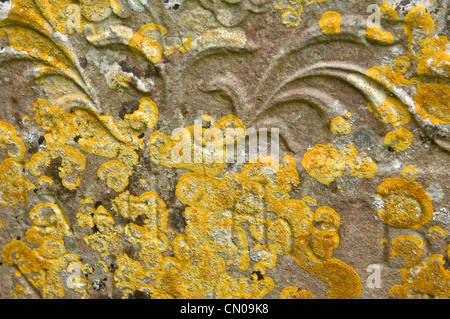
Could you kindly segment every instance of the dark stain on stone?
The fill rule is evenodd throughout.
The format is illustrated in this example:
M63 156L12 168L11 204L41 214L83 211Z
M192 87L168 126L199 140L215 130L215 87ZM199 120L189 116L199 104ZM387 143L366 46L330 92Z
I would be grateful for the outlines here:
M145 225L144 221L144 217L142 215L138 215L134 222L134 223L139 226L143 226Z
M353 140L354 145L355 144L356 148L369 148L373 145L376 140L374 133L364 128L360 128L354 133Z
M130 299L150 299L149 295L145 294L145 293L138 290L136 290L133 294L128 297Z
M257 275L257 279L259 280L263 280L264 278L264 277L260 271L261 270L256 270L258 271L253 271L252 274L256 274Z
M119 62L119 65L124 72L131 73L135 76L137 77L141 77L140 76L139 72L132 67L130 63L126 60Z
M88 64L88 60L84 57L83 57L79 59L79 63L82 68L84 69L86 68Z
M43 135L39 137L38 142L41 146L45 141L45 136Z
M185 219L184 219L182 215L182 211L178 209L174 208L173 209L169 209L169 220L171 224L178 232L183 233L185 233L184 232L186 225Z
M123 103L119 112L119 117L123 120L126 114L131 114L137 110L139 109L139 101L137 100L131 100L133 101L128 101Z
M148 65L148 66L145 71L145 78L156 77L160 77L160 74L158 70L152 65Z

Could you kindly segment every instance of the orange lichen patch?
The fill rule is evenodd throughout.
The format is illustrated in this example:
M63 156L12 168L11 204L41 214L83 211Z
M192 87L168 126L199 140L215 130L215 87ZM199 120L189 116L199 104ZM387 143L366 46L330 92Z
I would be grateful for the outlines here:
M450 298L450 272L444 266L445 261L443 255L435 254L429 257L426 263L420 261L422 255L423 245L422 240L409 236L399 236L393 240L393 247L391 259L398 255L404 258L406 263L402 270L402 277L403 285L394 285L389 292L389 297L395 297L403 299L415 298L436 299L446 299Z
M379 27L371 26L373 27L368 27L366 31L366 36L368 39L373 41L379 44L382 44L389 45L393 43L393 37L391 33L386 31L384 33Z
M27 195L28 191L36 187L25 177L24 172L24 168L22 164L17 162L13 158L9 158L0 163L0 206L15 206L20 200L22 203L22 205L26 205L27 201Z
M443 124L450 124L450 87L443 84L429 83L427 84L419 85L417 94L414 97L417 112L422 119L429 119L434 125Z
M342 19L339 13L331 11L327 11L329 12L324 13L321 18L319 22L319 26L323 33L328 35L332 35L339 34L340 32L340 24Z
M350 169L350 175L359 178L373 178L376 174L376 164L366 155L360 155L354 146L350 144L341 150L336 150L333 144L321 145L319 144L314 146L311 150L306 152L302 160L302 164L308 174L318 181L326 185L331 183L337 177L341 177L344 171L346 165L348 165Z
M115 199L112 200L114 210L124 217L133 221L139 216L143 216L143 227L131 222L125 226L124 233L127 237L128 241L133 244L139 244L141 248L139 256L144 263L147 270L154 271L160 264L163 258L161 253L168 249L168 241L165 233L167 230L168 212L165 203L156 193L150 192L143 193L140 197L136 197L126 192L121 194Z
M38 3L44 1L17 0L11 7L8 17L0 22L0 35L6 33L9 41L10 47L14 50L16 57L25 58L31 58L35 59L41 75L50 74L61 74L71 79L83 87L83 81L76 69L70 52L50 37L55 30L51 27L55 27L61 32L73 32L72 28L58 22L60 15L56 14L52 18L48 17L50 24L43 16L43 14L39 7ZM45 8L51 8L51 5L46 5ZM58 5L64 2L60 0Z
M403 78L411 64L410 58L405 56L397 57L395 63L383 67L381 66L375 66L370 69L366 72L366 75L375 80L385 85L392 90L396 88L401 86L406 85L410 86L413 82Z
M86 164L86 160L83 154L79 151L70 146L66 145L62 145L61 147L51 147L51 143L47 143L50 152L53 157L61 157L62 161L58 176L61 177L62 185L68 189L73 190L79 187L81 182L80 178L76 172L80 172L84 171Z
M343 159L350 169L350 175L354 177L361 178L373 178L376 174L376 165L366 154L360 155L359 153L353 145L349 144L347 147L341 150L340 153Z
M308 6L309 5L310 5L314 3L322 3L328 1L326 0L306 0Z
M29 218L33 221L32 229L36 230L42 235L49 235L54 236L58 238L67 237L73 235L69 220L65 214L58 205L51 203L41 203L36 206L31 210L29 214Z
M317 144L310 150L306 152L302 160L302 164L308 174L315 179L320 182L324 184L329 184L334 181L335 178L342 176L345 168L345 164L340 153L336 150L332 144L323 145Z
M426 8L422 6L417 6L411 10L405 17L403 24L405 34L408 38L408 45L409 55L413 60L418 61L421 57L421 52L420 43L423 37L431 35L434 29L434 22L432 19L430 14L426 12ZM419 46L416 50L415 46ZM421 35L422 37L418 36Z
M425 190L412 180L401 179L397 178L388 178L377 188L378 198L384 201L384 208L378 209L378 216L385 223L393 227L402 228L418 229L430 221L433 215L433 207L430 199Z
M132 168L116 160L114 160L103 164L97 171L97 176L102 180L106 181L107 186L117 192L121 192L127 187L129 182L129 178L132 173Z
M96 228L97 231L94 234L85 236L84 240L87 245L102 255L105 255L116 252L122 246L120 238L123 233L123 228L114 226L115 224L113 217L103 206L99 206L95 211L91 206L83 205L79 213L77 213L77 225L80 227Z
M104 19L110 15L113 10L113 5L116 7L115 9L117 10L117 2L115 5L114 4L115 1L107 0L80 0L80 8L83 15L85 17L91 21L100 21Z
M347 135L351 133L351 126L349 121L341 117L336 117L331 121L330 125L330 129L333 134L338 136L339 135Z
M117 256L118 258L117 262L118 268L114 273L114 279L116 282L115 287L123 291L123 298L127 298L129 294L133 294L137 290L149 294L153 292L153 287L149 284L144 283L148 276L148 272L144 271L140 263L130 258L126 254L122 254Z
M137 33L133 35L128 44L132 50L137 56L142 55L148 60L152 63L155 64L160 61L162 57L164 52L162 47L159 42L159 38L157 35L158 32L162 38L167 32L165 28L159 25L152 23L145 25L141 27Z
M41 187L42 186L45 184L50 185L48 186L53 186L54 182L53 181L50 177L47 176L43 176L39 178L38 183Z
M394 239L392 243L392 248L391 259L395 258L396 256L400 256L405 259L407 267L415 264L419 261L422 256L423 248L424 248L423 243L420 239L410 236L406 235L402 235Z
M95 229L95 233L84 237L86 244L101 254L102 258L112 255L117 257L118 268L114 274L115 286L124 292L124 297L137 290L148 293L153 292L152 285L143 283L150 280L159 273L163 264L163 258L161 253L167 250L169 245L166 235L168 217L168 213L165 203L156 193L147 192L138 197L129 194L129 192L124 192L112 201L112 209L125 218L134 221L139 217L142 222L142 226L132 222L128 223L125 227L115 226L114 216L101 205L96 210L92 206L93 202L88 198L84 199L82 209L77 215L77 223L79 227L87 227ZM132 259L125 254L120 253L125 240L132 244L138 244L141 248L138 261ZM99 261L108 271L108 267L103 260ZM146 266L143 268L141 262Z
M386 0L380 7L380 10L382 17L392 23L394 23L398 21L398 15L394 7L390 6Z
M317 201L311 197L310 196L306 196L304 197L303 197L301 201L310 206L315 206L317 205Z
M299 288L291 286L292 287L287 287L283 289L279 296L279 299L315 299L310 291L302 290Z
M405 34L409 37L413 37L415 31L422 33L426 35L431 35L434 28L434 23L430 15L427 11L425 7L421 6L417 6L411 10L406 16L404 22L404 30Z
M151 159L154 163L168 167L172 167L188 169L197 173L212 176L218 175L226 166L227 146L240 142L245 135L245 127L239 119L232 115L228 115L216 122L210 130L197 125L181 129L176 132L170 137L158 131L154 132L150 137L150 153Z
M67 139L77 139L78 146L82 151L111 159L117 156L118 161L113 161L108 164L104 164L98 174L108 181L110 186L120 192L126 185L133 166L139 162L135 149L143 148L144 144L139 135L142 131L155 125L158 117L158 111L154 102L147 98L141 98L138 110L131 114L126 114L123 121L118 121L108 116L99 116L90 109L78 108L65 111L50 105L46 100L40 99L34 105L32 110L36 112L35 121L44 129L52 133L45 135L47 148L53 158L62 157L62 163L59 174L65 187L71 189L76 189L81 183L76 173L85 170L85 158L81 152L66 144ZM31 163L37 162L43 155L36 158Z
M80 276L91 271L81 263L77 256L67 253L63 239L65 237L74 235L67 217L58 205L50 203L45 204L39 204L30 211L29 217L32 221L32 228L27 231L25 238L27 242L38 247L34 249L30 249L23 241L17 240L13 240L4 247L2 253L2 260L7 265L17 267L19 275L25 277L29 284L39 291L42 291L43 298L63 298L66 292L61 284L61 276L66 270L70 276L67 281L73 280L68 288L80 293L82 298L88 298L87 292L90 287L88 281ZM74 274L74 269L80 270Z
M408 130L403 128L400 129L395 131L389 132L386 136L384 140L384 144L398 152L401 152L407 149L412 143L413 137L412 133Z
M16 285L15 289L15 293L12 293L11 296L13 298L21 299L24 296L28 296L29 294L25 287L21 285Z
M387 238L383 238L380 242L381 245L384 246L382 245L387 245L388 243L388 239Z
M145 129L146 127L153 128L157 124L158 118L158 109L155 103L151 99L144 97L139 102L139 107L136 111L131 114L126 114L123 119L128 122L132 129L139 131Z
M48 167L50 164L51 159L50 154L44 151L40 151L42 152L35 153L31 158L26 164L27 169L32 175L37 176L41 175L41 173L40 169L44 169Z
M285 28L293 28L299 26L302 19L301 20L301 15L303 11L303 7L302 7L301 3L296 7L289 6L285 9L285 7L281 8L286 10L281 14L281 23L287 27Z
M421 51L422 57L419 61L417 67L417 74L424 76L435 76L440 77L445 79L450 76L450 55L446 52L446 48L450 41L445 36L441 36L434 39L426 38L424 41L420 42L422 47Z
M179 45L178 50L183 53L187 53L191 48L191 44L192 40L190 35Z
M81 34L83 31L83 26L86 21L81 19L81 14L78 8L72 7L75 1L67 0L57 0L52 2L44 0L39 0L34 2L42 16L51 24L55 31L57 31L63 34L73 34L75 30ZM78 23L78 25L74 24Z
M119 90L123 88L128 88L130 84L131 80L131 78L122 74L119 74L117 75L111 79L111 83L109 86L110 89L115 90Z
M440 238L445 238L446 236L446 235L445 231L441 228L437 226L433 226L428 229L428 234L432 234L431 235L433 239Z
M394 97L387 97L384 103L378 106L374 105L372 102L368 102L367 107L381 123L391 124L395 127L405 125L410 122L411 116L405 104L404 104L398 99Z
M410 166L407 166L402 172L402 177L407 180L413 182L415 181L415 178L418 172L416 169Z
M20 138L16 134L14 127L9 124L4 122L0 122L0 147L4 149L8 146L12 146L12 149L7 151L8 156L17 160L22 160L26 149L24 144Z
M311 274L315 274L324 282L328 283L330 290L325 293L328 299L355 299L360 297L362 284L358 275L350 266L339 260L330 258L314 267L307 269Z
M338 244L339 215L330 207L322 207L313 212L304 202L290 199L289 194L293 186L298 184L298 174L295 168L295 161L287 155L281 164L275 166L270 161L258 160L243 167L241 173L225 174L221 177L208 176L194 172L185 174L179 180L176 191L177 198L184 204L189 206L183 213L186 223L185 233L176 237L173 243L174 257L163 258L163 272L155 278L155 297L160 298L203 298L207 296L221 298L261 298L274 289L274 281L268 277L257 278L276 266L277 254L291 254L294 259L303 257L293 251L293 243L297 250L304 249L307 255L313 256L317 264L326 261ZM252 278L244 278L238 281L226 274L227 267L235 265L242 271L247 270L252 259L254 262ZM326 267L322 267L315 274L330 282L330 287L339 283L331 283L335 279L326 275ZM244 228L248 229L252 240L246 238ZM339 295L342 291L335 291L332 295ZM214 273L204 270L215 269ZM303 268L308 265L299 263ZM349 276L350 281L356 278Z
M23 160L26 148L21 139L17 136L14 128L6 122L0 122L0 147L4 148L12 146L7 152L9 157L0 164L0 206L15 206L20 200L24 206L27 202L27 195L28 191L36 187L25 177L25 166Z

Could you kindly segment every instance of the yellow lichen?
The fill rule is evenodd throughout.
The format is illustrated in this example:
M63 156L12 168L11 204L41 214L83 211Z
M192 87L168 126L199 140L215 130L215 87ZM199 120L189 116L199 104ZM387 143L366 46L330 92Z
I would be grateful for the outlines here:
M450 87L443 84L429 83L427 84L419 85L417 94L414 97L417 112L421 118L430 120L434 125L443 124L450 124Z
M315 179L324 184L329 184L334 181L336 177L340 177L343 173L345 168L345 163L339 153L332 144L323 145L317 144L313 148L305 153L302 162L302 164L308 174Z
M28 191L36 187L25 177L23 170L24 170L23 165L19 163L12 158L8 158L0 164L0 206L15 206L20 200L22 203L22 205L26 205L27 201L27 195Z
M398 152L401 152L407 149L412 143L413 137L412 133L408 130L402 128L400 129L395 131L389 132L386 136L384 140L384 144Z
M287 287L283 289L279 296L279 299L315 299L312 294L311 292L299 289L299 288L291 286L292 287Z
M14 128L9 124L4 122L0 122L0 147L4 149L8 146L13 146L13 150L8 150L8 155L12 158L16 160L22 160L26 149L24 144L21 139L17 136Z
M164 272L156 276L154 298L203 298L207 296L221 298L261 298L274 288L274 281L267 276L263 277L267 270L275 267L277 260L277 254L291 254L301 267L330 284L329 297L358 297L360 292L359 277L346 265L336 260L327 263L333 250L338 244L339 215L330 207L320 207L314 214L304 202L290 199L288 193L293 185L298 185L298 174L295 169L295 163L291 157L285 157L281 165L274 167L270 161L258 160L243 167L241 173L226 174L221 177L210 176L195 172L184 174L179 180L176 191L177 198L184 204L188 206L183 213L186 223L185 233L178 236L172 241L174 257L164 258L163 265ZM253 267L253 276L236 281L226 273L227 267L235 265L242 271L248 270L251 255L257 256L257 261ZM248 226L252 241L247 240L242 226L245 222ZM344 277L334 276L334 265L344 271ZM305 256L312 256L315 261L308 265L301 262ZM346 291L340 290L341 284L353 287ZM265 211L274 214L276 218L268 218ZM324 261L331 267L321 266ZM293 236L296 244L291 246ZM216 269L213 273L206 269Z
M368 27L366 31L366 37L370 40L375 41L376 43L389 45L393 43L393 37L391 33L386 31L384 33L379 27L371 26L373 27Z
M378 209L378 216L385 223L393 227L402 228L418 229L430 221L433 215L433 207L430 199L423 188L418 185L416 181L396 178L389 178L377 187L377 198L383 201L383 208Z
M319 22L319 26L323 33L327 35L332 35L339 34L341 30L340 29L340 24L342 19L339 13L331 11L327 11L329 12L324 13L321 18Z
M118 192L123 191L129 182L129 178L132 173L132 168L128 166L117 160L113 160L106 163L101 166L97 171L97 175L100 179L105 181L108 187Z
M338 150L331 144L323 145L317 144L310 150L305 153L302 162L302 164L308 174L315 179L320 182L327 185L334 181L338 177L342 176L346 165L350 166L350 175L359 178L373 178L376 174L376 164L366 155L360 155L354 146L350 144L345 148Z
M191 44L192 40L191 41L191 36L188 36L180 45L178 48L179 51L183 53L187 53L191 48Z
M402 171L402 177L406 180L413 182L415 181L415 178L418 172L414 167L408 166Z
M406 106L398 99L394 97L387 97L384 103L378 106L375 105L371 102L368 103L367 107L381 123L391 124L395 127L405 125L410 122L411 118L410 114Z
M382 15L382 17L392 23L394 23L398 21L398 15L394 7L390 6L386 0L380 7L380 11Z
M26 233L25 238L28 243L32 245L37 245L37 248L32 249L27 246L24 241L14 239L3 248L2 255L3 262L10 266L14 265L17 269L20 276L24 276L31 286L41 292L44 298L62 298L65 294L65 290L61 284L61 275L63 271L67 271L71 277L72 281L68 288L80 293L82 298L88 298L87 292L90 286L88 280L80 277L81 274L87 273L88 269L79 260L77 256L67 253L63 238L74 235L67 217L58 205L51 203L39 204L30 211L29 216L32 222L32 227ZM74 274L74 269L78 269L80 271Z
M220 119L209 129L196 125L182 129L174 133L171 137L165 135L158 131L154 132L150 137L150 154L151 158L154 163L168 167L185 168L201 174L212 176L218 175L226 165L227 145L233 145L242 140L245 136L245 127L239 119L231 114Z
M400 256L404 258L406 263L402 270L402 277L403 285L396 285L391 288L389 292L389 297L394 297L402 299L422 298L429 299L446 299L450 298L450 272L444 266L445 261L443 255L435 254L429 257L426 263L420 261L424 246L422 240L411 236L403 235L394 239L392 243L392 252L391 257Z
M330 128L331 132L335 135L347 135L351 133L351 126L349 121L341 117L337 117L332 120L330 124Z
M52 106L45 100L41 99L34 104L33 109L36 113L35 120L43 129L52 132L45 135L46 144L53 158L62 157L62 164L59 170L59 174L65 187L71 189L77 188L81 182L77 174L85 169L85 157L80 151L66 144L68 139L77 139L78 146L82 151L111 159L117 157L118 159L105 164L99 169L98 176L107 181L108 185L119 192L128 184L128 177L132 171L132 167L138 163L138 157L134 150L144 147L139 135L144 129L153 127L157 123L158 113L157 108L153 101L148 98L141 98L138 110L131 114L126 114L123 121L118 121L109 116L99 116L94 112L88 109L79 108L68 111L63 111L56 107ZM34 166L43 161L45 165L48 160L44 152L37 157L31 159L30 168L34 172L36 168Z
M421 53L414 49L415 42L421 42L416 40L417 35L420 34L427 36L431 35L434 29L434 22L424 6L416 6L406 15L403 22L404 32L408 39L409 56L414 60L417 61L421 58Z
M32 175L37 176L41 175L42 172L38 169L43 168L47 168L50 164L51 159L50 154L44 151L40 151L42 152L35 153L31 158L26 164L27 169Z
M42 186L45 184L49 184L47 185L53 186L54 183L52 179L47 176L43 176L39 178L38 183L41 187Z
M369 69L366 73L366 75L381 83L382 83L392 90L398 87L402 87L404 85L410 86L413 82L403 78L411 64L410 58L405 56L401 56L396 58L395 63L385 66L375 66Z
M446 235L445 231L441 228L437 226L433 226L428 229L428 234L432 234L431 235L433 239L440 238L445 238L446 236Z
M343 159L350 169L350 175L354 177L361 178L373 178L376 174L376 164L366 155L360 155L359 153L353 145L349 144L347 147L340 151L341 156L342 154Z
M152 23L145 25L141 27L137 33L133 35L128 44L137 55L141 54L152 63L155 64L160 61L164 53L163 49L159 42L158 43L158 38L153 37L153 33L158 32L162 36L166 35L167 32L165 28L159 25ZM150 32L151 36L147 36Z
M27 290L24 286L20 285L17 285L15 288L15 293L11 294L11 297L15 298L20 299L22 298L22 294L24 296L30 295L29 294Z

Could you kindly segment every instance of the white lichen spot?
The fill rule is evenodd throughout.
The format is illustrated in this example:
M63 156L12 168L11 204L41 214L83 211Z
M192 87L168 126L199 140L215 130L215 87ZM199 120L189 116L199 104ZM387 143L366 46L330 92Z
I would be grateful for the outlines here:
M0 21L1 21L7 18L11 9L12 1L13 0L6 0L8 1L4 1L0 2Z
M449 224L450 224L450 214L447 209L448 208L442 207L438 210L439 211L434 212L432 220L440 222L446 225Z

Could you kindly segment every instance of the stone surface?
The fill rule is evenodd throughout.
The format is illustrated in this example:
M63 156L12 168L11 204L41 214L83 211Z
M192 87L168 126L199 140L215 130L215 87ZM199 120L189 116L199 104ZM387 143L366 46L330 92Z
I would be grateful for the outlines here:
M0 0L0 144L0 200L1 298L307 298L450 298L449 247L450 215L449 157L450 147L450 60L448 0L377 1L297 0L120 0L78 1ZM247 147L227 164L218 150L230 153L230 146L246 143ZM203 148L208 155L213 150L220 155L209 163L206 156L197 161L193 152ZM208 134L233 133L229 140L212 142ZM256 145L260 158L253 162L252 147ZM259 144L251 137L253 129L259 137ZM266 135L269 152L263 153Z

